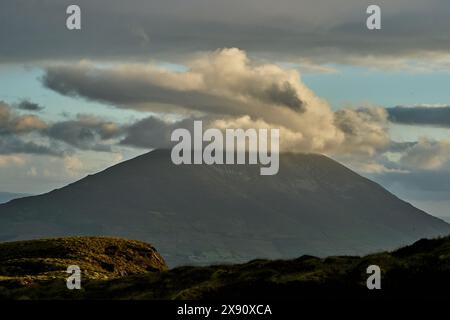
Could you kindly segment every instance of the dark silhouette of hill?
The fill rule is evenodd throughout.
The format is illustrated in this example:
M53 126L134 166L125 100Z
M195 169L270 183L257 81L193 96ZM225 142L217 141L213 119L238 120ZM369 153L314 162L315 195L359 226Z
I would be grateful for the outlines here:
M245 262L255 258L286 259L306 254L318 256L337 255L357 255L396 248L423 238L450 234L450 226L441 220L433 217L394 196L377 184L361 176L323 155L281 153L279 174L272 176L260 176L259 165L173 165L169 150L157 150L119 164L62 188L43 195L19 199L0 205L0 241L9 241L53 237L95 235L125 237L149 242L155 245L170 266L200 264Z
M181 267L166 271L152 247L138 242L115 239L103 239L100 246L90 238L79 238L75 241L62 239L28 242L25 246L20 243L6 244L13 256L5 260L4 245L0 246L0 299L158 299L207 300L232 301L242 299L254 301L264 301L280 299L319 299L323 304L325 299L417 299L450 298L450 237L429 240L423 239L411 245L392 252L384 252L363 257L351 256L332 256L325 258L304 256L291 260L254 260L243 264ZM71 258L63 263L75 261L81 263L83 273L82 290L69 291L66 287L66 275L53 269L61 269L61 255ZM369 265L378 265L381 270L381 290L368 290L366 283L368 276L366 270ZM106 269L99 263L106 259L111 264L132 271L121 276ZM121 241L122 250L118 250L118 254L113 255L107 248ZM30 275L23 273L25 263L19 258L25 256L28 262L35 261L34 266L30 268L31 264L26 267ZM122 256L131 249L132 258L127 262ZM89 277L93 269L103 276ZM147 260L149 268L143 268L139 263ZM143 252L147 252L157 260L148 259ZM66 241L72 244L68 253L65 245ZM36 273L36 265L41 269ZM62 250L53 250L62 246ZM36 248L28 252L29 248Z

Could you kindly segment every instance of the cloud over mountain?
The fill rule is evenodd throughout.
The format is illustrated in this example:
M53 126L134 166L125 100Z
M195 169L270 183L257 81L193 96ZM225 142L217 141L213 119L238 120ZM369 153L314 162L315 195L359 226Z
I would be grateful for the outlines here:
M354 152L369 155L389 144L389 139L386 130L387 114L380 108L350 110L334 113L326 101L316 96L302 81L297 70L282 68L274 64L263 63L250 59L244 51L233 48L202 54L186 62L187 70L182 71L159 68L153 65L141 64L125 64L108 67L100 67L88 62L81 62L75 65L55 65L47 68L43 81L44 85L53 90L65 95L109 103L117 107L160 113L181 112L187 119L201 117L211 124L217 121L225 121L229 127L236 127L237 122L242 128L261 127L261 123L267 128L281 128L281 144L294 151L331 153ZM167 137L167 130L174 125L150 118L129 128L129 135L122 143L136 141L136 133L151 124L155 126L150 131L156 137Z
M245 51L235 48L229 48L201 54L186 60L184 69L163 67L149 63L99 65L93 62L85 61L73 64L54 64L46 67L42 82L47 88L66 96L106 103L120 109L129 109L153 113L147 117L133 122L119 123L89 115L79 115L75 118L61 121L46 122L35 115L20 114L3 102L1 110L0 119L4 124L0 147L2 154L27 153L56 155L71 154L78 150L87 150L111 152L115 146L128 146L149 149L171 147L170 136L175 128L192 128L194 120L203 120L205 128L280 128L280 148L284 151L324 153L333 156L363 172L375 173L392 172L405 172L412 168L428 170L446 165L447 153L445 143L428 141L398 143L391 141L388 130L389 122L445 125L447 107L384 108L378 107L344 108L334 112L327 102L319 97L304 84L298 71L277 65L250 58ZM37 134L48 141L43 145L21 138L28 134ZM399 154L398 162L393 162L383 155L386 151ZM38 105L27 100L28 106Z

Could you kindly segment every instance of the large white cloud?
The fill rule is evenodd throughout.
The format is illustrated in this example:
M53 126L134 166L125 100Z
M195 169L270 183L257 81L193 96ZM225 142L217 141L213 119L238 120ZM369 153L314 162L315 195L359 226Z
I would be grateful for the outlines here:
M250 59L244 51L235 48L218 50L200 55L186 63L187 71L175 71L144 64L126 64L109 67L100 67L88 62L83 62L73 65L58 65L49 67L43 79L46 86L62 94L106 102L118 107L157 112L182 112L187 118L202 117L208 120L209 125L217 125L217 121L231 127L258 128L262 126L281 129L281 143L287 150L303 152L340 153L355 152L359 154L370 155L387 146L389 139L386 128L387 114L382 108L347 110L334 113L326 101L315 95L302 81L298 71L291 69L286 69L274 64L259 63Z

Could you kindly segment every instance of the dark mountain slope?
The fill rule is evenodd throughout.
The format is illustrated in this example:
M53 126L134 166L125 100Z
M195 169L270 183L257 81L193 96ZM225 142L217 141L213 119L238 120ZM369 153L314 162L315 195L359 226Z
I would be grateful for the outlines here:
M170 265L223 262L241 262L256 258L289 258L307 254L323 256L333 254L362 254L385 249L392 249L422 238L450 234L450 226L402 201L378 185L364 178L325 156L297 154L280 154L280 172L274 176L259 176L259 165L173 165L170 158L170 151L161 149L122 163L63 188L44 195L15 200L0 206L0 241L74 235L110 235L137 239L153 243Z

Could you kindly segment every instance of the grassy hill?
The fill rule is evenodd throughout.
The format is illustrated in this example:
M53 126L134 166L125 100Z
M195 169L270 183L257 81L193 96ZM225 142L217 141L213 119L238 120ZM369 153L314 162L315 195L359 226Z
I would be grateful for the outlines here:
M41 288L41 286L58 286L65 278L69 276L66 272L68 266L77 265L81 268L83 280L101 279L105 280L133 274L167 270L166 264L163 259L151 245L142 242L113 238L91 237L76 237L70 238L50 239L4 243L0 244L0 296L21 288Z
M255 260L243 264L200 267L183 267L167 270L163 260L152 246L141 242L107 238L75 238L6 243L0 245L0 299L213 299L236 298L257 299L342 298L349 297L366 298L449 297L450 273L450 237L431 240L421 240L411 245L392 252L386 252L362 257L340 256L324 258L305 256L291 260ZM67 275L64 271L68 264L78 264L83 271L82 290L67 291L65 281ZM382 268L382 290L368 290L366 286L366 268L374 263Z

